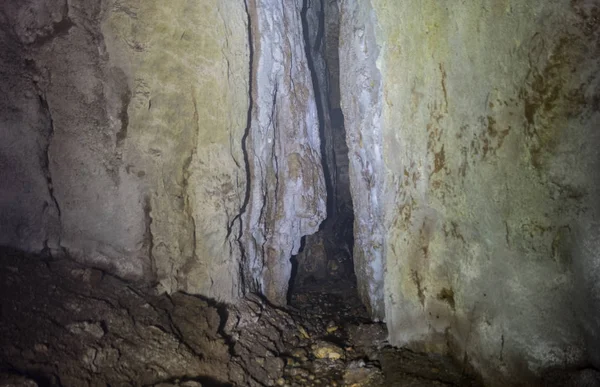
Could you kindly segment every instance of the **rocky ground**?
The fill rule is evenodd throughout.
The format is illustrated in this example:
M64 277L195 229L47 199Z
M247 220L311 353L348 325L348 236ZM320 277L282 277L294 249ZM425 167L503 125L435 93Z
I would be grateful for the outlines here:
M248 386L475 386L480 384L447 358L429 356L387 346L385 325L369 321L350 283L342 281L305 285L292 294L291 306L285 310L272 307L259 296L250 295L236 306L229 306L182 293L155 295L150 288L138 287L98 270L87 268L68 260L52 260L4 250L0 256L0 349L0 386L153 386L157 387Z
M478 382L448 358L415 353L390 347L386 342L387 336L385 324L370 321L366 310L359 301L353 281L333 277L330 281L320 282L302 286L292 295L290 314L297 323L301 334L299 343L292 351L293 357L284 370L283 385L298 386L443 386L478 386Z

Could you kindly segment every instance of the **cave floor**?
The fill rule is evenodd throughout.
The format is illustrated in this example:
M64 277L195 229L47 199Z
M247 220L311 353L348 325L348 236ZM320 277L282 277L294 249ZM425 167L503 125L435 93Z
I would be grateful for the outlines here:
M315 283L297 289L288 308L275 308L257 295L248 295L236 305L226 305L184 293L157 294L151 289L124 281L103 271L82 266L70 260L50 260L3 249L0 253L0 386L154 386L158 387L239 386L467 386L478 385L449 359L391 348L386 342L387 333L383 324L370 322L351 283L342 281Z
M360 301L353 279L334 278L328 281L314 282L301 286L292 294L289 313L297 323L303 338L295 352L300 354L300 359L294 359L284 370L286 385L293 386L401 386L476 386L480 385L476 380L468 375L448 357L429 355L391 347L387 342L387 332L385 324L371 321L366 309ZM322 383L312 384L312 377Z

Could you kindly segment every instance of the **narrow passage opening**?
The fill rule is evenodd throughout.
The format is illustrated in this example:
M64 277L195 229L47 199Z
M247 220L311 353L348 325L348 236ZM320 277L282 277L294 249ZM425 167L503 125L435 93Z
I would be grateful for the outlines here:
M338 49L339 41L339 12L338 1L316 0L303 0L302 21L306 52L314 88L320 126L322 162L327 188L327 217L316 234L305 237L302 248L298 255L292 257L293 269L289 288L288 301L290 305L300 309L306 308L340 316L367 318L366 310L362 305L357 294L353 258L354 236L353 232L354 218L348 170L349 162L343 113L340 104L339 59Z

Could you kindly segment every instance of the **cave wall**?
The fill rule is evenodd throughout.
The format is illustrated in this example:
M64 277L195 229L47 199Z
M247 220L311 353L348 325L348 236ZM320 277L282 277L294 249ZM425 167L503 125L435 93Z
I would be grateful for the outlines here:
M236 239L239 226L233 222L242 205L246 178L241 139L246 130L249 99L249 50L247 42L247 15L243 2L195 1L180 1L164 3L157 1L121 1L108 3L102 26L111 65L125 72L130 94L127 106L127 127L121 140L125 155L124 169L142 180L134 185L143 195L142 208L145 220L145 232L153 273L167 292L180 289L228 300L240 295L239 272L240 249Z
M229 300L239 296L238 270L239 246L227 230L241 207L246 181L241 144L247 121L249 72L246 15L243 2L177 1L165 5L158 1L37 1L3 2L3 39L16 48L10 65L25 88L10 88L19 98L5 99L3 109L18 111L28 119L12 120L1 127L3 137L21 135L21 142L37 145L38 163L11 142L5 159L24 166L4 181L2 209L16 214L2 219L4 244L32 251L46 250L56 255L68 255L127 278L159 284L159 290L184 290ZM21 196L23 189L36 193L37 197ZM14 173L10 165L2 165L3 173ZM15 208L13 202L22 203L25 209ZM26 186L16 182L29 179Z
M235 300L245 290L261 290L278 303L288 287L290 255L298 249L301 236L316 229L325 213L325 197L314 96L306 65L300 18L301 2L291 1L276 5L266 1L177 0L166 3L156 0L59 0L10 1L0 4L0 44L6 53L1 60L0 134L4 140L0 145L0 244L31 251L71 257L127 278L157 285L159 291L183 290L227 301Z
M391 343L435 351L447 351L478 369L493 386L532 379L547 367L599 365L599 258L598 227L600 174L599 89L599 10L597 1L563 1L401 2L382 0L361 1L351 0L342 2L340 50L342 97L351 160L350 173L356 218L354 259L362 297L376 317L386 318Z
M249 200L242 217L243 231L241 238L244 248L244 271L248 273L246 281L250 289L263 292L272 303L285 306L292 267L291 256L300 252L302 236L318 231L321 221L327 216L325 182L321 160L321 146L319 130L319 120L312 81L306 54L301 15L303 2L299 0L276 2L268 0L248 1L252 22L251 33L253 60L252 117L246 143L250 176Z
M344 115L348 150L350 188L354 209L354 240L353 257L359 295L372 316L378 320L385 317L383 280L385 264L384 245L383 212L385 207L382 201L384 176L383 151L383 141L381 119L382 83L380 71L377 64L380 49L376 40L376 16L369 2L347 1L340 5L340 26L339 49L341 106Z
M345 122L355 229L354 261L360 295L374 318L387 321L391 343L436 351L449 351L499 384L533 376L550 366L600 366L600 318L598 194L600 183L598 112L599 9L593 0L515 3L510 0L454 3L344 0L340 4L339 72L329 73L329 82L339 76L342 94L328 93L331 108L341 101ZM231 302L245 290L263 291L272 302L284 304L291 269L290 256L298 252L302 236L315 232L327 213L317 109L302 30L302 1L234 0L104 0L13 0L0 3L0 79L0 244L27 250L69 256L123 277L157 285L160 291L184 290ZM325 42L338 32L335 25L325 25ZM326 53L324 61L338 61L336 54ZM338 3L325 2L322 9L337 7Z

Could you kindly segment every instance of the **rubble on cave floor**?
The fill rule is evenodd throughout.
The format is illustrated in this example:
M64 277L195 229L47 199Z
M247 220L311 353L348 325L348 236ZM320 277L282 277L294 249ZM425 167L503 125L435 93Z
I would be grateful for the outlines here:
M429 356L391 348L386 341L387 333L383 324L370 322L350 283L339 281L310 284L296 290L288 308L275 308L258 295L249 295L232 307L199 297L181 293L158 295L96 269L87 268L69 260L49 260L6 251L0 253L0 296L1 308L0 331L0 386L117 386L124 385L166 387L231 386L399 386L477 385L447 358Z
M393 348L387 342L387 331L384 323L370 321L366 308L360 302L354 280L334 277L329 280L303 284L292 293L289 313L297 324L299 342L293 350L294 355L284 369L283 385L292 386L344 386L367 387L402 386L476 386L480 384L468 375L448 357L414 353L408 350Z

